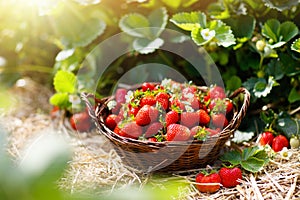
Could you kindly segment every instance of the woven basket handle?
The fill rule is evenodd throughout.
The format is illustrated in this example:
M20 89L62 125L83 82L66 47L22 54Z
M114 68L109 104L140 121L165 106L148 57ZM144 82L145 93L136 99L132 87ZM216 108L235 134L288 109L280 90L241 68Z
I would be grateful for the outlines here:
M242 119L245 117L246 113L250 103L250 95L249 91L245 88L242 87L236 90L231 94L229 98L232 99L236 97L241 94L243 94L243 103L241 107L240 107L237 115L231 120L230 129L232 129L236 130L240 124Z
M85 103L88 109L89 114L92 119L96 122L98 121L97 116L96 118L96 113L94 107L89 100L90 98L94 99L94 102L96 98L94 94L88 93L81 93L81 97L82 99Z

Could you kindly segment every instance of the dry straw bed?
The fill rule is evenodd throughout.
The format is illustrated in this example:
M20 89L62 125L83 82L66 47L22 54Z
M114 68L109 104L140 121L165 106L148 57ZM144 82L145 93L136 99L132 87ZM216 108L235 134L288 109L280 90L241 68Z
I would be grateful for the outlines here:
M111 146L110 142L103 136L99 135L94 131L80 134L70 130L61 123L53 122L47 113L41 113L36 108L37 104L32 100L30 102L30 95L26 95L26 90L22 89L21 95L28 100L23 101L23 106L30 110L30 114L25 115L21 115L17 112L13 112L0 118L0 123L3 124L9 133L7 150L12 157L17 160L22 156L21 151L32 138L44 133L46 128L50 128L70 139L70 143L73 149L73 156L63 177L58 181L58 185L61 189L70 193L84 192L99 195L99 196L114 193L123 189L129 190L130 186L141 189L148 187L149 185L153 188L160 188L164 191L164 184L175 180L182 183L185 182L185 187L179 186L176 191L180 194L176 199L282 199L300 199L300 150L291 150L292 156L287 160L281 158L280 154L277 154L260 173L254 174L244 172L242 183L233 189L221 188L217 193L211 194L200 193L195 187L194 184L195 175L201 170L187 171L182 173L162 175L157 180L157 175L153 174L141 174L126 167ZM220 167L218 161L214 167Z

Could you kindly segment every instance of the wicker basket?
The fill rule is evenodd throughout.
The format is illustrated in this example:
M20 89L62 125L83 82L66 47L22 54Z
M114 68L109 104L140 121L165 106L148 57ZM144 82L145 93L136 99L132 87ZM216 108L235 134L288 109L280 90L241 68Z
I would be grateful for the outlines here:
M99 132L104 135L114 144L114 148L125 164L133 168L146 173L156 171L168 171L168 172L194 169L202 167L213 162L218 158L219 152L231 135L239 126L248 109L250 98L250 93L244 88L239 88L230 96L230 100L236 97L240 94L243 94L243 102L241 105L234 109L234 113L232 119L229 123L219 134L209 138L205 141L197 141L163 142L154 142L138 140L124 137L118 135L105 126L104 121L105 118L108 114L108 110L106 106L107 102L114 98L114 96L108 97L100 100L96 109L96 111L89 101L89 98L94 98L93 94L82 94L82 98L86 103L90 115L94 121ZM202 90L207 90L207 87L201 87Z

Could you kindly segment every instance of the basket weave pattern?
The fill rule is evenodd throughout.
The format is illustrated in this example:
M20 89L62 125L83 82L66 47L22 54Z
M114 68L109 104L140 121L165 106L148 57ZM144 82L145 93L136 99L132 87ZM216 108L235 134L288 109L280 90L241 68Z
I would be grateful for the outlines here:
M236 108L232 118L227 126L217 135L209 138L205 141L197 141L159 142L154 142L138 140L124 137L118 135L109 129L104 123L105 118L108 114L107 103L115 97L109 97L99 100L99 103L95 110L89 101L89 98L95 98L92 94L83 93L81 96L88 108L89 114L94 121L97 129L99 133L104 135L114 144L114 148L125 164L131 167L144 172L161 171L178 171L199 168L213 162L218 158L219 152L231 135L239 126L245 115L250 102L250 94L246 88L239 88L228 98L232 99L243 93L243 104Z

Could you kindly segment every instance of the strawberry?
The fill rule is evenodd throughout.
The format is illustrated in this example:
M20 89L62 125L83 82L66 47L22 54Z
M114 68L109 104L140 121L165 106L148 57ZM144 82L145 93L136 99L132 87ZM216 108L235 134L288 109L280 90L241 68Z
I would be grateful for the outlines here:
M204 173L200 173L196 175L196 183L198 183L196 186L197 188L200 192L213 193L219 190L220 188L221 179L218 173L213 173L206 175Z
M242 173L241 169L237 167L231 168L222 167L219 172L219 173L221 180L222 185L227 188L234 187L239 184L238 179L242 179Z
M233 105L232 100L228 99L227 98L225 102L226 110L226 114L230 113L233 109Z
M50 112L50 117L53 119L59 117L60 109L58 106L54 106Z
M180 111L178 110L182 111L185 110L185 106L179 99L175 99L171 101L170 105L170 109L173 110Z
M156 95L155 100L164 108L162 109L167 110L169 105L169 95L167 93L163 92L160 92Z
M260 140L259 141L260 145L261 145L263 146L268 144L268 145L272 146L272 142L274 138L273 134L271 132L267 131L266 131L262 133L261 136Z
M166 125L167 128L170 124L174 124L178 122L179 120L179 116L178 112L172 110L168 112L165 117Z
M159 132L163 127L163 125L159 122L155 122L151 124L150 124L147 129L145 133L145 137L147 138L151 137Z
M198 140L204 141L206 140L209 133L204 127L198 126L193 127L190 131L191 133L191 138L196 138Z
M211 118L208 113L204 110L203 109L199 109L197 112L199 117L199 124L204 126L208 125L208 122L209 124Z
M192 86L188 87L187 87L182 90L182 99L185 100L192 98L196 95L193 94L195 94L197 90L196 87Z
M188 101L193 109L196 110L198 110L200 107L200 102L196 96L192 97L194 98L188 99Z
M89 116L87 112L80 112L82 113L77 113L73 114L70 118L70 123L72 127L74 130L78 130L80 132L84 132L90 130L92 124Z
M154 90L155 86L153 83L145 82L142 84L142 91L144 91L144 92L148 90L150 91Z
M281 151L284 147L288 147L289 146L289 142L287 138L286 137L282 135L279 135L275 137L272 142L272 149L276 152Z
M213 129L209 128L205 128L207 132L208 130L209 134L210 137L216 135L221 131L220 128Z
M143 131L141 126L137 125L136 122L132 122L134 121L127 123L122 127L119 127L118 128L119 124L115 129L117 134L121 135L119 136L127 137L135 139L139 139L137 138L142 135ZM117 129L119 128L119 130Z
M184 141L189 139L191 134L189 129L185 126L178 124L172 124L167 127L166 140L169 141Z
M226 111L226 107L225 100L223 99L215 98L217 99L212 99L210 102L209 107L210 111L213 111L215 113L225 113Z
M212 114L211 119L212 117L212 122L215 127L222 128L227 126L228 124L228 120L227 120L225 115L222 113L218 113L220 114Z
M224 99L226 96L225 92L223 88L219 86L214 86L213 88L212 86L208 92L208 96L209 94L210 99L214 99L218 98L220 99Z
M121 89L117 89L115 95L115 99L117 103L121 103L119 104L125 103L126 99L125 97L127 93L127 90L125 89L119 88Z
M154 96L153 96L147 95L149 96L142 97L140 101L140 107L143 107L145 105L150 105L151 106L156 104L156 101Z
M121 103L117 103L115 107L112 109L112 113L115 114L119 113L122 106L121 107Z
M135 119L136 119L136 123L141 126L144 126L156 121L158 117L159 113L159 111L155 108L149 105L144 105L138 112Z
M140 107L136 107L130 106L129 113L129 115L133 115L135 117L140 109Z
M182 113L181 114L181 124L187 126L189 128L194 127L194 126L199 124L199 117L198 113L194 112L184 112Z
M114 130L117 124L121 121L120 117L114 114L110 114L105 120L105 124L110 130Z

